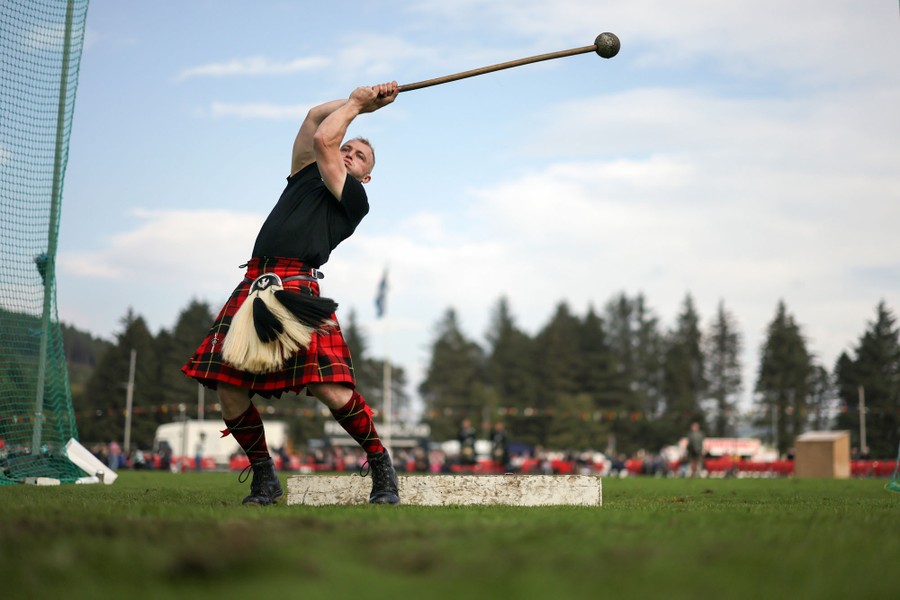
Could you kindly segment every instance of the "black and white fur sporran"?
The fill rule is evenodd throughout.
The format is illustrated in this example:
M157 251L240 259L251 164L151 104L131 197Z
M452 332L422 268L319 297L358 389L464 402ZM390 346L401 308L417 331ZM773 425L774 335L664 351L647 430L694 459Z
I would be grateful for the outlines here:
M248 296L235 314L223 342L222 355L224 361L238 369L253 373L267 373L277 370L302 347L308 349L313 335L316 331L335 325L331 317L338 305L333 300L297 291L285 289L282 278L274 273L263 273L252 282Z

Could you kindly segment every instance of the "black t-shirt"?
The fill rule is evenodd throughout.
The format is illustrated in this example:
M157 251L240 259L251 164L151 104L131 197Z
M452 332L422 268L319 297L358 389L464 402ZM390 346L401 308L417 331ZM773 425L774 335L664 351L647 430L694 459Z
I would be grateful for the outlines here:
M341 242L352 234L357 226L369 211L368 199L362 183L348 174L344 184L341 200L337 201L327 188L321 177L317 164L313 162L289 178L287 185L280 198L259 231L253 250L253 257L282 257L299 259L315 267L319 267L327 261L331 252Z

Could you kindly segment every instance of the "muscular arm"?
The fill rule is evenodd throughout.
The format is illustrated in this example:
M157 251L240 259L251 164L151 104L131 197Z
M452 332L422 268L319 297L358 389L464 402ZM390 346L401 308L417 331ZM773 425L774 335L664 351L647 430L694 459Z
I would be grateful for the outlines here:
M298 132L293 144L291 167L291 175L295 174L316 160L313 145L313 138L323 120L335 111L345 105L348 101L346 98L327 102L310 109Z
M333 112L322 121L313 138L313 148L319 171L326 186L335 198L340 201L347 174L347 172L341 151L341 145L349 125L362 111L366 99L355 99L352 94L350 99L342 106Z
M340 201L347 175L347 171L341 151L341 145L351 122L360 114L375 111L393 102L397 95L397 83L393 82L370 87L366 86L356 88L347 100L340 104L333 104L330 112L318 125L312 137L312 151L325 185L336 199Z

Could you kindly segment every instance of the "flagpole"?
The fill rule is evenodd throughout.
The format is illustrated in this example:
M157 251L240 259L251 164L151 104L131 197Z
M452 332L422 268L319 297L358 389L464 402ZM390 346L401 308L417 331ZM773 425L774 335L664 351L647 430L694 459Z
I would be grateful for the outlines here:
M391 449L392 441L392 376L390 354L390 322L387 298L389 287L388 277L389 269L386 265L380 286L381 302L381 309L384 320L384 341L383 384L383 407L384 411L383 424L383 435L385 448Z
M385 321L385 357L383 365L383 390L384 420L384 428L383 435L385 447L390 450L391 445L392 427L392 391L391 380L392 376L389 346L389 320L386 316Z

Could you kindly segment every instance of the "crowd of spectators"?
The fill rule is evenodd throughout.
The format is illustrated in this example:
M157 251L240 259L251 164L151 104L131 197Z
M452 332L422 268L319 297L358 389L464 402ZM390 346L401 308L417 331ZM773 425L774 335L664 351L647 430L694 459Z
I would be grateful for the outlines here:
M564 452L520 446L512 450L501 425L492 430L488 445L482 444L476 453L475 435L463 424L456 444L436 444L424 439L411 446L392 448L393 461L398 473L450 474L454 473L587 474L616 477L636 476L670 477L789 476L793 474L793 457L789 455L773 461L755 461L737 456L699 456L694 459L683 447L671 446L654 453L640 450L629 456L621 453L610 455L592 451L578 452ZM170 445L163 443L152 452L136 449L126 452L114 441L106 444L94 444L91 449L95 456L113 469L206 470L224 469L239 470L246 466L246 458L241 451L233 455L228 465L218 465L210 458L199 461L200 457L174 457ZM287 448L272 449L278 471L286 473L338 472L361 472L365 470L366 455L359 447L318 444L313 447L291 451ZM895 461L875 461L863 459L855 452L851 459L852 477L889 477Z

